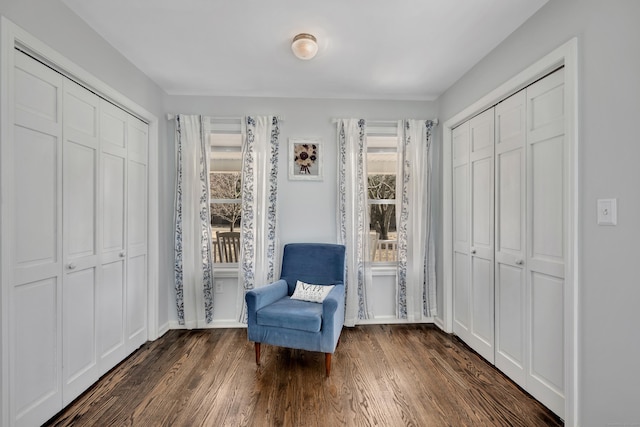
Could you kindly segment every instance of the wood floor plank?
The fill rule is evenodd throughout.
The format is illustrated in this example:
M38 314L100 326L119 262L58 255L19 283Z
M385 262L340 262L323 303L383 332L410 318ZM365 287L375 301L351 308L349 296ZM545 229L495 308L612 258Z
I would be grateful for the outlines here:
M156 342L148 342L45 425L50 426L414 426L561 426L563 422L454 337L444 334L432 325L369 325L344 329L339 346L333 356L331 377L325 378L324 354L262 345L261 366L256 366L253 344L247 341L245 329L215 329L192 331L171 330Z

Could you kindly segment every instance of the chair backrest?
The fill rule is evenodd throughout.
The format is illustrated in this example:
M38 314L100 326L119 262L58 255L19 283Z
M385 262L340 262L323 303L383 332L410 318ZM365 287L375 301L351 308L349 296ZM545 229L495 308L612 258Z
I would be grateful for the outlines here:
M216 231L218 251L220 262L229 263L235 263L239 262L240 236L240 232L222 232Z
M281 278L287 281L289 293L291 296L298 280L312 284L328 285L335 284L344 284L345 247L343 245L320 243L294 243L285 245L283 255Z

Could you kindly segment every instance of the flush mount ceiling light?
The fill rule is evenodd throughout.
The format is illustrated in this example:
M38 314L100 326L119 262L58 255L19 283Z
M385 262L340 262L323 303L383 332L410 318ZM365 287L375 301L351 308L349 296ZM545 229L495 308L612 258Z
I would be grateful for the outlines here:
M300 33L294 37L292 43L291 47L294 55L300 59L304 60L308 60L313 58L317 54L318 48L317 42L316 38L312 35L307 33Z

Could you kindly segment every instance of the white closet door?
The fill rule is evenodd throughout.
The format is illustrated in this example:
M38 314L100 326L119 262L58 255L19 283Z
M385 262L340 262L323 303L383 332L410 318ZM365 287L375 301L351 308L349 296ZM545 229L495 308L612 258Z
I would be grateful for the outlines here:
M128 116L128 134L127 197L127 264L126 326L127 348L131 352L147 341L147 283L148 199L148 170L147 166L148 158L148 125L132 116Z
M525 212L526 206L526 179L525 147L526 138L525 89L498 104L495 108L496 138L495 154L496 170L495 211L496 215L495 254L495 318L496 322L495 351L495 365L519 385L526 389L525 371L526 361L525 345L526 339L526 285L525 276L526 232Z
M452 135L453 207L453 283L453 332L466 342L469 341L471 332L470 303L470 260L469 215L469 122L466 122L453 130Z
M100 187L101 237L101 280L98 290L98 332L97 351L103 367L103 373L126 357L125 331L126 237L126 178L127 140L127 113L106 101L101 100L100 109L101 183Z
M561 69L527 88L527 138L528 152L527 215L528 253L527 267L529 326L529 363L527 375L527 391L560 416L564 417L564 286L566 243L566 226L567 198L565 193L567 186L565 163L566 154L564 108L564 70Z
M63 405L67 404L99 378L96 350L96 330L97 242L98 120L98 97L70 80L64 80L63 172L63 239L64 265L62 317L63 325Z
M11 147L10 164L3 163L11 172L12 183L3 183L3 188L9 188L10 204L13 208L9 218L11 237L7 240L14 243L12 247L3 246L8 261L12 279L9 285L9 405L10 417L18 425L40 425L62 408L61 370L62 346L61 311L62 283L62 195L61 190L62 122L62 76L15 50L14 89L14 136Z
M467 343L482 356L492 363L494 362L494 109L492 108L469 120L470 132L470 258L470 339Z

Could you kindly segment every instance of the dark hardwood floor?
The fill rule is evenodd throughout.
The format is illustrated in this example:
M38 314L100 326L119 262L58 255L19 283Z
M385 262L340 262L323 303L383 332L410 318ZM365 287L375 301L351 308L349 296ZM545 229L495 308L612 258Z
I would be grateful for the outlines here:
M156 341L147 343L46 424L55 426L360 426L561 426L563 422L460 342L429 325L371 325L344 329L339 346L333 357L331 377L325 378L324 354L262 345L262 366L256 367L253 344L247 341L245 329L215 329L192 331L172 330Z

